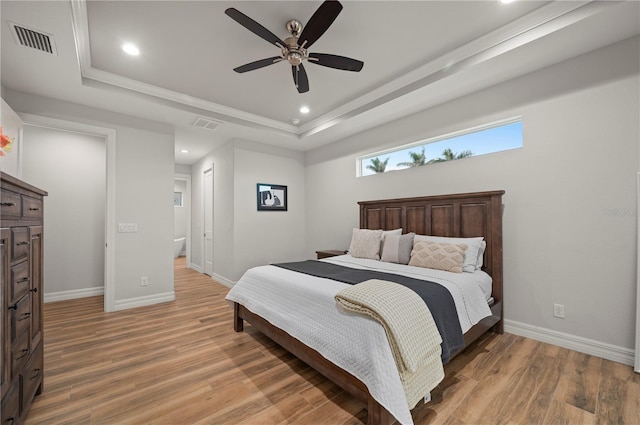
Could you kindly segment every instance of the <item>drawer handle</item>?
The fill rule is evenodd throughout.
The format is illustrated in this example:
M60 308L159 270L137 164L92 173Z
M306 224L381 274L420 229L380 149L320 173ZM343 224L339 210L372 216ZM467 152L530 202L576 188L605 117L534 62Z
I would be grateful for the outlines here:
M36 379L36 378L40 376L40 373L41 369L39 368L35 368L37 369L34 369L32 374L30 378L30 380Z
M30 206L29 211L40 211L40 208L35 207L31 207Z
M18 283L21 283L28 282L30 279L27 277L25 277L20 279L16 282Z
M15 421L15 418L13 417L9 417L11 418L8 418L6 422L8 422L8 425L13 425Z
M24 314L22 314L24 315L20 318L16 320L21 321L28 319L31 315L31 313L29 312Z
M8 307L9 310L17 310L17 303L13 305Z
M3 202L1 203L0 204L2 206L7 206L9 207L14 206L17 204L13 202Z
M25 245L29 245L29 241L23 241L21 242L17 242L16 245L18 246Z
M33 288L29 290L31 291L30 292L38 293L36 292L38 292L38 288Z
M18 360L28 355L29 353L29 348L26 348L22 350L21 351L22 354L20 356L16 357L16 360Z

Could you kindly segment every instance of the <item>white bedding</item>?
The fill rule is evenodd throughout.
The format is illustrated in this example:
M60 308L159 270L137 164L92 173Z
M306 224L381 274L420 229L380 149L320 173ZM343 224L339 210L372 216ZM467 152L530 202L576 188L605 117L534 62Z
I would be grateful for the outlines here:
M397 369L382 325L370 318L338 308L334 299L335 294L349 285L331 280L298 273L274 266L260 266L248 270L229 292L226 298L239 303L321 354L327 359L353 375L364 383L373 397L403 425L413 424L411 415ZM455 301L463 332L491 313L476 275L484 282L488 277L485 272L465 273L459 274L371 260L358 259L346 255L321 260L350 267L373 269L429 280L441 284L449 289Z

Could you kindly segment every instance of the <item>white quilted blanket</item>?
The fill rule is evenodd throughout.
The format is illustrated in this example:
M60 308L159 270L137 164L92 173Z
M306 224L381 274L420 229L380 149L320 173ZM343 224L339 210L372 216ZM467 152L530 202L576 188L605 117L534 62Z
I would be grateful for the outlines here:
M351 311L368 315L383 325L402 381L409 408L412 408L444 378L444 370L440 357L442 340L430 311L424 301L412 289L387 281L374 279L363 282L344 289L336 294L335 299L343 307Z
M337 307L334 297L339 291L351 286L340 282L301 274L274 266L261 266L249 269L227 294L227 299L239 303L318 352L331 362L350 373L364 383L373 397L394 416L399 423L406 425L413 423L401 380L383 327L378 322L366 316L349 312ZM455 292L470 292L475 295L463 296L456 304L459 316L464 317L465 324L471 318L476 322L491 313L477 284L465 284L457 286ZM476 313L482 310L481 306L472 307L469 300L478 298L488 312L483 316ZM347 262L357 260L347 255L333 258L345 266ZM366 268L376 266L367 264ZM436 278L430 279L439 283Z

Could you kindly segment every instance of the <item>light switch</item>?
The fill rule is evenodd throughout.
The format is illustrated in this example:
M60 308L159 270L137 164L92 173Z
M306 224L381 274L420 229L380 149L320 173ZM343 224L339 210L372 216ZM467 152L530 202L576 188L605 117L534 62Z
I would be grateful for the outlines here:
M137 228L137 223L119 223L118 230L119 233L136 233L138 229Z

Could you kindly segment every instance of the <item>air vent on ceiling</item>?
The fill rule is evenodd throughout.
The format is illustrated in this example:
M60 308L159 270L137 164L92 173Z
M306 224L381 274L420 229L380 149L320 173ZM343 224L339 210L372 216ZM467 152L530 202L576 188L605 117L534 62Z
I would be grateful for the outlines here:
M194 123L193 122L193 126L203 128L210 130L214 130L222 124L222 122L214 120L207 118L197 117Z
M53 35L31 29L9 22L12 29L12 33L17 44L51 54L57 55L54 38Z

